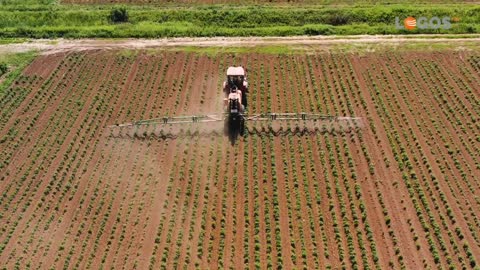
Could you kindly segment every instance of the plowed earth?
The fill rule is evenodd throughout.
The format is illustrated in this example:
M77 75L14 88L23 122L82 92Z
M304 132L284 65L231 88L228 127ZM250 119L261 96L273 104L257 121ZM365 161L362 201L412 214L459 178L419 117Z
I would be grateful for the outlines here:
M181 267L203 269L273 267L318 269L333 268L376 269L474 268L480 265L480 85L480 56L474 52L396 52L352 54L329 53L282 55L246 53L209 55L183 52L105 51L96 50L44 55L36 59L1 97L0 146L0 264L8 269L66 268L71 269L151 269ZM129 139L108 137L106 126L166 115L207 113L221 110L221 86L226 68L233 64L247 66L250 85L250 112L306 112L361 117L365 127L350 133L289 135L253 134L238 139L233 146L224 134L179 137L174 139Z

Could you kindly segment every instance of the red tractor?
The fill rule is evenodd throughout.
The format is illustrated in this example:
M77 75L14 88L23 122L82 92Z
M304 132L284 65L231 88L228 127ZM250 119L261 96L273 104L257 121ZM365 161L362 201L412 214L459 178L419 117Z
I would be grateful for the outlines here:
M248 84L245 71L241 65L237 67L229 67L227 70L227 80L223 83L224 101L224 111L228 116L226 119L226 130L243 130L244 123L245 119L244 114L246 110L247 106L247 102Z
M255 122L261 121L274 122L293 122L298 127L299 123L305 126L314 127L316 131L325 124L335 122L344 121L346 126L350 124L361 124L360 118L352 117L342 117L302 112L285 112L281 113L273 112L268 112L252 114L247 114L247 96L249 92L246 71L242 66L232 66L227 69L226 81L223 83L224 107L224 111L220 113L216 113L205 115L179 116L165 116L157 118L143 120L139 120L134 122L109 126L113 129L118 128L122 130L127 130L130 128L136 129L146 125L153 125L156 129L159 124L159 127L178 124L199 123L212 124L210 123L224 121L224 130L230 137L233 144L238 135L243 135L246 121Z
M248 84L245 69L241 66L236 67L232 66L227 69L227 78L223 85L223 91L225 95L225 106L229 105L231 99L236 99L237 97L241 104L242 113L247 107L247 102Z

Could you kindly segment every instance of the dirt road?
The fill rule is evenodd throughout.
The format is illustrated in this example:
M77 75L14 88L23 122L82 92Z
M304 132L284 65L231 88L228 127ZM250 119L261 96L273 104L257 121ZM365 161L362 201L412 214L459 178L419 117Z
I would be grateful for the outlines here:
M228 47L232 46L240 47L274 45L325 45L326 47L336 45L376 44L395 45L400 45L406 43L426 43L430 44L437 43L449 43L461 46L462 43L473 43L480 44L480 35L450 35L446 36L442 35L411 35L407 36L397 35L358 35L356 36L306 36L284 37L225 37L203 38L174 38L152 39L79 39L70 40L66 39L44 40L32 40L22 43L0 45L0 53L23 52L34 50L40 51L44 54L48 54L65 51L78 51L96 49L140 49L166 47L188 46L209 47Z

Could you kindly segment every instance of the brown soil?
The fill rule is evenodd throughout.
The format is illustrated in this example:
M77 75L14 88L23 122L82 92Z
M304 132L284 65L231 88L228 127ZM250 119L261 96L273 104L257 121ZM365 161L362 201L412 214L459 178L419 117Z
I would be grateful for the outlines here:
M37 78L16 82L28 91L18 104L3 97L1 136L7 138L0 143L1 181L0 261L7 268L77 268L81 269L118 268L173 268L186 265L188 269L256 268L380 268L471 268L480 263L479 175L478 108L477 69L478 53L473 51L411 52L391 52L356 54L326 53L283 55L247 53L239 55L163 51L158 54L140 51L128 56L119 51L88 50L66 54L44 54L23 71L26 78ZM200 134L170 138L133 136L108 136L121 131L106 126L165 115L218 113L224 69L233 63L248 66L250 113L300 111L354 117L331 123L303 123L310 129L325 125L336 132L296 133L285 123L247 123L249 133L233 142L223 135L223 123L196 126ZM135 132L159 133L161 127L143 126ZM185 126L168 127L173 134ZM275 132L254 132L268 129L270 125Z

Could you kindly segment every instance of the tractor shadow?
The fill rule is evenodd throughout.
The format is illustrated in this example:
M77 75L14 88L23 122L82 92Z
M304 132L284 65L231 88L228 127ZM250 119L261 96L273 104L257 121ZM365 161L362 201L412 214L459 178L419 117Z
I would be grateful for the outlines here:
M234 146L237 140L244 135L244 122L242 121L232 121L226 120L224 126L224 135L228 137L231 145Z

